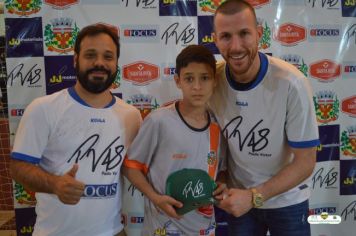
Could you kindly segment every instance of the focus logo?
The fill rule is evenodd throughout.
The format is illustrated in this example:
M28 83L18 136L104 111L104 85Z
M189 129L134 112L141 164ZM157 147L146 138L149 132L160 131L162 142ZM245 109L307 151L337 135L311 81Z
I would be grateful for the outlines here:
M137 217L132 216L130 219L130 223L135 224L142 224L144 220L144 217L139 217L135 216Z
M116 195L117 191L117 183L113 183L115 184L105 185L86 185L84 190L83 197L86 198L108 198L113 197Z
M336 212L336 207L328 206L323 207L313 208L309 209L309 215L319 215L323 212L326 212L330 214L335 214Z
M125 30L124 31L124 36L127 37L155 37L157 35L157 31L154 29L146 29L140 30L142 29L127 29Z
M11 116L16 116L14 117L23 116L24 110L26 109L12 109L11 112Z

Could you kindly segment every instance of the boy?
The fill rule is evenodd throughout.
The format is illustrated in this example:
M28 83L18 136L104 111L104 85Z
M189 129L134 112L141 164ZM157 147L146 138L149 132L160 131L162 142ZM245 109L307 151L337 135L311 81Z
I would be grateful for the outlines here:
M181 51L176 60L176 72L175 81L178 88L182 91L183 99L167 107L161 108L149 115L144 121L142 127L129 150L125 160L123 173L145 196L145 217L142 235L203 235L214 235L215 225L213 206L203 207L180 216L176 213L175 208L179 208L184 205L169 196L165 195L166 180L169 174L184 168L202 169L208 172L211 177L215 179L222 163L219 153L218 147L211 148L211 143L221 144L220 131L216 123L212 121L212 117L207 109L207 102L212 94L216 84L215 75L215 68L216 60L208 49L199 45L190 45ZM220 183L214 193L216 195L224 190L225 185Z

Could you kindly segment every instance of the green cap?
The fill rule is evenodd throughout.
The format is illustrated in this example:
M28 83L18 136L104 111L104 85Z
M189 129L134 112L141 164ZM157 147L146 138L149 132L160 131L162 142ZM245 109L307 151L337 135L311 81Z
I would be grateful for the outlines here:
M214 203L213 192L217 186L214 180L210 177L206 171L199 169L186 169L186 168L175 172L169 175L166 181L166 194L183 203L183 208L176 208L176 212L180 215L182 215L188 212L203 206L209 205Z

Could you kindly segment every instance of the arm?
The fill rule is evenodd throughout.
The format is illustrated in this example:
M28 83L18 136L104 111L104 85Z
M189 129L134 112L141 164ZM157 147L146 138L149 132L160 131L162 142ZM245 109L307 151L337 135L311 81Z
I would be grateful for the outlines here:
M302 182L312 174L316 161L316 147L312 147L308 148L299 148L301 149L293 148L292 151L294 154L294 158L292 162L280 170L277 174L267 181L258 186L255 187L257 191L263 195L265 201L277 195L287 191L292 188L296 186ZM249 211L252 207L252 193L250 189L245 190L241 189L230 189L228 192L228 197L220 202L219 207L232 214L237 217L242 215Z
M124 166L123 169L123 173L126 178L137 188L149 199L154 203L154 205L158 207L163 211L169 216L178 219L182 218L176 213L174 207L178 207L179 208L183 206L182 204L171 197L166 195L161 195L154 190L152 186L148 181L144 174L138 169L131 168Z
M78 169L78 165L74 165L67 173L62 176L58 176L48 173L38 166L22 161L12 159L10 166L11 175L15 181L21 184L26 188L33 191L54 194L58 196L59 200L65 204L77 204L79 201L83 193L85 185L81 182L77 181L75 178L76 173Z

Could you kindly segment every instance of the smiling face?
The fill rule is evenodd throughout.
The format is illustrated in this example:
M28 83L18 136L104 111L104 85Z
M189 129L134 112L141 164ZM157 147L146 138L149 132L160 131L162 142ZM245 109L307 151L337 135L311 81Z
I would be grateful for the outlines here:
M86 90L91 93L97 94L102 92L108 89L116 78L117 68L117 51L116 46L112 39L109 35L102 33L92 36L88 36L83 39L80 45L80 50L79 55L75 53L74 60L75 60L74 67L76 68L78 80L81 86Z
M180 69L180 75L175 75L175 80L178 88L181 89L183 96L182 102L190 107L200 108L205 107L207 102L211 96L213 92L216 82L213 69L208 65L204 63L191 62L187 66Z
M256 24L256 20L254 15L249 8L246 8L234 14L227 14L217 13L214 20L214 25L215 29L214 36L215 43L221 54L229 66L231 72L236 81L246 83L252 81L259 71L260 61L258 55L258 44L262 34L262 28Z

